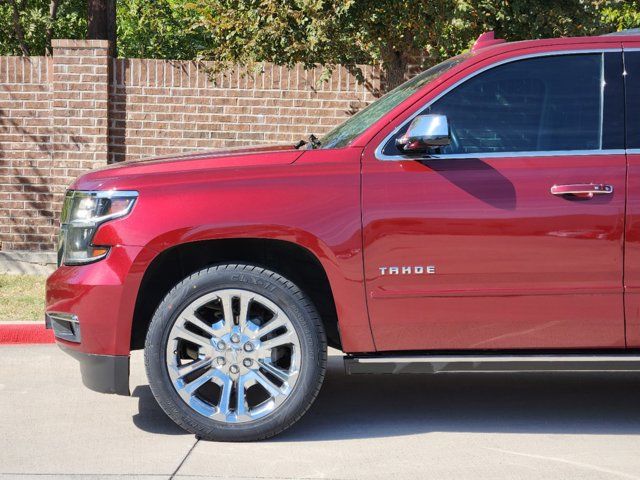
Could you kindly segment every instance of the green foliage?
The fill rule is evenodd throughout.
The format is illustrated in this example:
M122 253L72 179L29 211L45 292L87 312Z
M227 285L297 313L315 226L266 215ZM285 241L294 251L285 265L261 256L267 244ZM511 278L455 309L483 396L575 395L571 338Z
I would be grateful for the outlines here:
M212 42L210 35L201 28L194 26L197 19L193 10L186 9L184 0L118 0L117 5L117 21L118 55L124 57L160 58L177 59L195 59L199 52L209 47Z
M220 69L231 63L250 64L265 61L283 65L302 63L305 67L325 66L328 70L341 63L358 75L358 64L380 63L386 69L390 85L400 82L409 65L419 62L425 67L468 49L480 33L490 30L509 41L533 38L592 34L640 26L640 0L265 0L117 0L118 55L129 57L215 60ZM42 55L46 51L46 28L53 25L53 38L83 38L86 34L86 0L60 0L57 18L53 23L49 18L49 0L0 0L0 55L18 55L22 53L12 14L12 4L19 5L19 25L24 34L24 44L31 55Z
M597 4L580 0L443 0L437 1L407 0L198 0L189 6L200 15L200 25L209 31L216 40L204 53L207 57L223 62L248 63L265 60L287 65L300 62L309 67L319 64L331 67L338 63L354 68L359 63L382 63L387 70L403 70L418 58L428 65L466 50L480 33L492 29L508 41L552 36L589 34L599 30Z
M602 7L602 19L604 23L611 26L616 30L620 30L640 27L640 0L618 0L620 1L608 2Z
M18 0L20 22L25 38L25 43L31 55L44 55L46 46L46 31L50 23L48 0ZM86 0L62 0L57 13L57 18L53 25L53 38L82 38L86 33ZM0 0L0 55L21 55L22 53L15 29L11 2L7 0Z

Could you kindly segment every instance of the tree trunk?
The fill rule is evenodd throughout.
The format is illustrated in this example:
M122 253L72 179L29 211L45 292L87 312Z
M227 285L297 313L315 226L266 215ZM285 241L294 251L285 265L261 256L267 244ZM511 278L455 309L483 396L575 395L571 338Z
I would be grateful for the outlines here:
M384 49L382 53L383 69L384 90L389 91L403 83L404 83L408 65L408 60L406 55L399 51L395 51L390 49Z
M57 13L59 4L59 0L50 0L49 17L49 23L46 30L46 50L49 55L53 54L51 43L52 38L53 34L54 24L57 17Z
M88 0L88 27L87 38L91 39L110 40L112 52L115 56L116 40L116 0Z
M20 50L24 56L29 56L30 52L25 40L24 31L21 24L20 19L20 10L25 7L21 3L20 8L15 0L9 0L12 8L12 15L15 35L19 43Z

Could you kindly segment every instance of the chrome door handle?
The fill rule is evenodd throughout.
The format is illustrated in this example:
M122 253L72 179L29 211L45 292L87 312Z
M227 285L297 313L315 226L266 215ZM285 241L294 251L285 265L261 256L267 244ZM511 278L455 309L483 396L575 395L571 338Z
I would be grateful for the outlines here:
M596 195L607 194L613 194L613 186L605 184L595 184L591 183L589 184L579 184L557 185L552 186L550 190L551 194L560 196L567 195L571 195L584 198L592 198Z

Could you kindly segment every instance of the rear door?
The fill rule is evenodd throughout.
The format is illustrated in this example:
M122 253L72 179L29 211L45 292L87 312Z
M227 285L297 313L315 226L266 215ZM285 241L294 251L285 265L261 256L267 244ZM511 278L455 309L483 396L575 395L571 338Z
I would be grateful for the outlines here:
M363 215L366 286L373 334L378 350L584 348L619 348L625 346L622 282L626 168L623 124L622 55L619 49L606 51L568 52L518 57L484 67L455 84L443 94L426 102L421 112L446 114L452 129L453 145L425 156L404 156L394 147L394 139L404 133L406 126L366 147L363 162ZM561 193L565 191L607 189L607 193L581 196Z
M627 324L627 337L628 347L640 348L640 42L626 41L622 43L624 48L626 111L626 133L628 172L628 197L625 250L625 305Z

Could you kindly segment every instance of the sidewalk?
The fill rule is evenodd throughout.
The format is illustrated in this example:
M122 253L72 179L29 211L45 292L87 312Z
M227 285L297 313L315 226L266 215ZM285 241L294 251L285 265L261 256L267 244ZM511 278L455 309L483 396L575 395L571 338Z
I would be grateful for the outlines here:
M532 479L549 478L602 479L637 478L640 467L640 375L572 375L380 376L368 375L345 377L339 356L331 356L326 383L314 407L293 429L267 442L238 444L203 442L180 430L159 410L146 383L140 351L134 354L132 364L132 398L102 395L86 390L81 384L77 363L53 345L0 347L0 479L108 478L181 479L330 479L337 480L380 479Z

